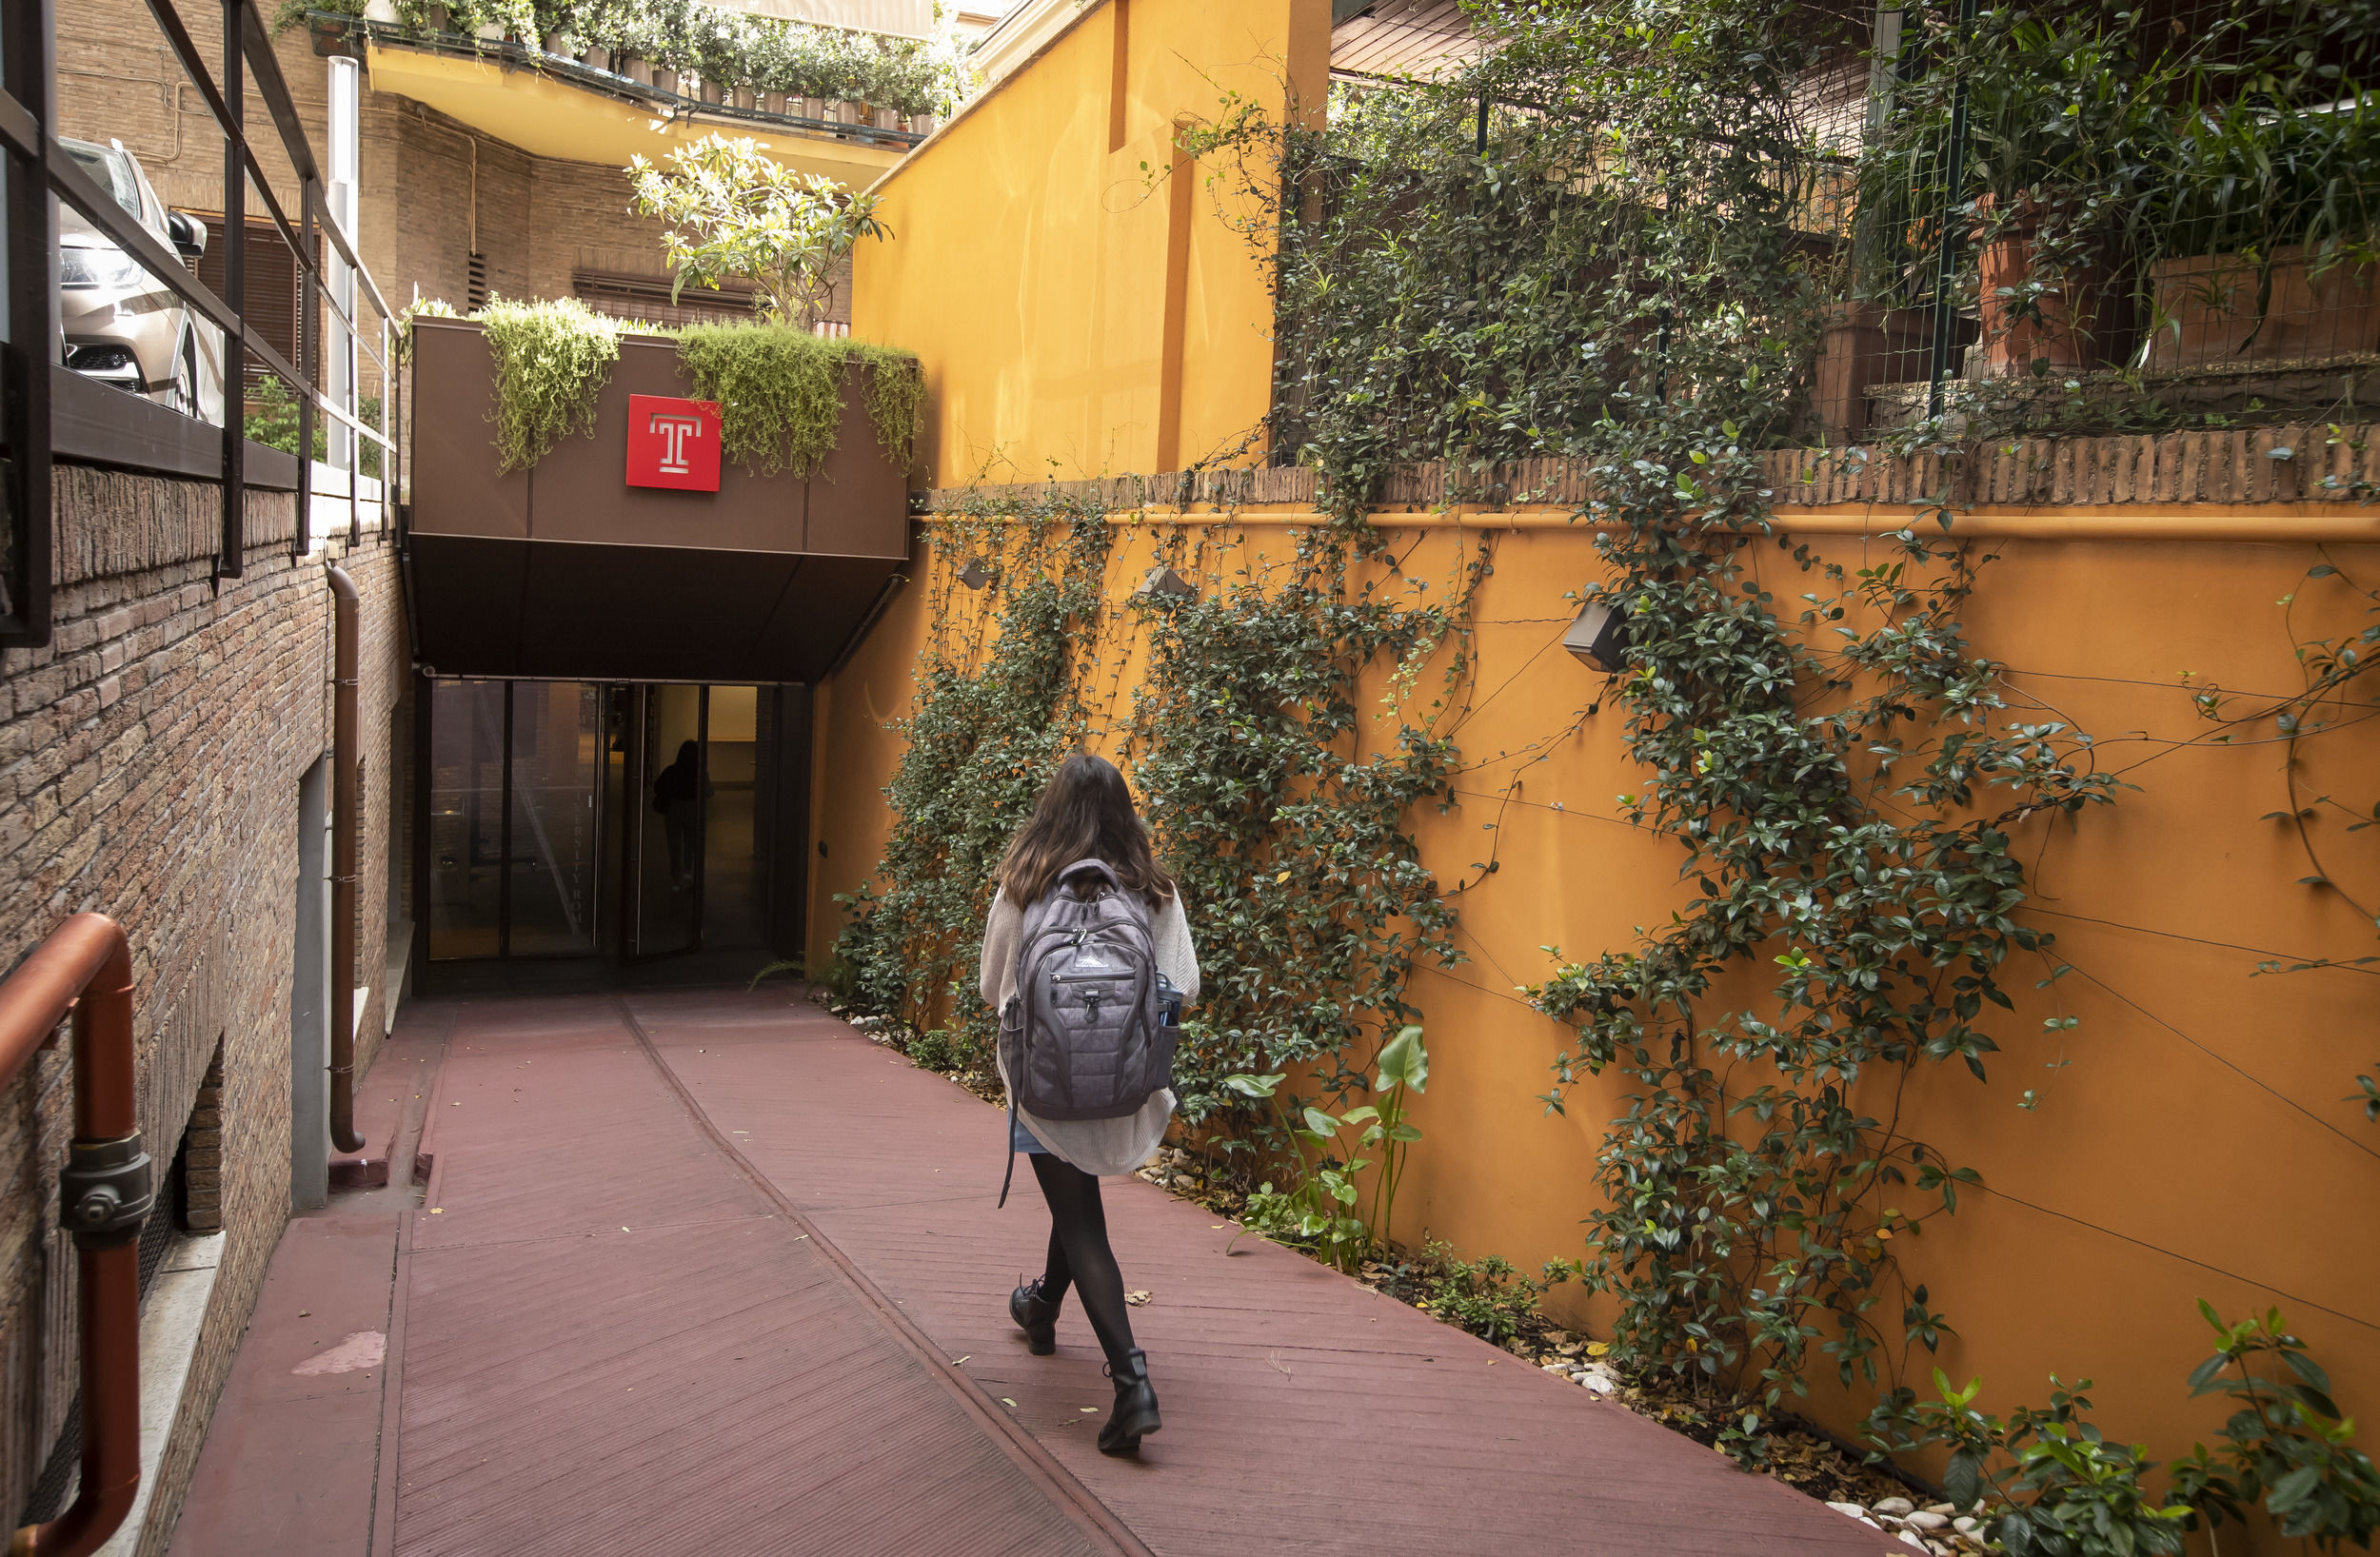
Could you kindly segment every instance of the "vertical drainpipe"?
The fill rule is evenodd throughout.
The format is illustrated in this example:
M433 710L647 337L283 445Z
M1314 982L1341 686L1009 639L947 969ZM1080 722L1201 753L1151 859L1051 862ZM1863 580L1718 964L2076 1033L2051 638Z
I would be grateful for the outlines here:
M339 565L327 566L327 580L335 600L334 701L332 758L332 852L329 1092L329 1123L332 1145L342 1153L357 1153L367 1144L354 1126L354 977L356 898L358 876L357 800L360 654L358 592L349 575Z

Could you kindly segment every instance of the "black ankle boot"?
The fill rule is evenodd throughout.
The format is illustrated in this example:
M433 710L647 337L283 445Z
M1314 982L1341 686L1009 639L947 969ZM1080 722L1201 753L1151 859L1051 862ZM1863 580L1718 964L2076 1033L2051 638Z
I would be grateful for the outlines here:
M1055 1324L1060 1311L1060 1301L1042 1297L1040 1279L1014 1289L1009 1303L1009 1311L1013 1320L1027 1335L1029 1351L1035 1355L1051 1355L1056 1350Z
M1098 1447L1102 1453L1117 1455L1136 1453L1142 1436L1159 1431L1161 1426L1157 1398L1148 1378L1144 1354L1136 1349L1127 1353L1127 1365L1120 1370L1111 1364L1107 1370L1115 1385L1116 1398L1112 1414L1099 1434Z

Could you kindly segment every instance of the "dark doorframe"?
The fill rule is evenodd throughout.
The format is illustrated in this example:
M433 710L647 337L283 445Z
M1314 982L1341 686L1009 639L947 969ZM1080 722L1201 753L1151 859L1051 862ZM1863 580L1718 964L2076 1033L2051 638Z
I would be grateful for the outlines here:
M599 862L604 858L603 830L620 827L616 911L606 919L596 898L593 954L607 961L659 961L704 950L709 824L708 803L696 806L688 944L648 954L640 950L647 928L643 909L650 762L657 753L650 729L658 682L597 683L605 709L617 709L623 780L615 813L607 789L608 738L599 739L595 777ZM780 956L800 956L805 935L811 783L811 688L798 683L755 684L769 712L768 784L754 794L756 831L764 825L760 808L769 808L762 937L765 949ZM413 959L418 977L430 971L434 865L434 678L417 670L413 687L410 809ZM499 737L498 901L497 951L494 958L446 958L445 962L512 961L512 854L516 789L512 750L516 704L514 681L505 679ZM696 725L698 795L711 783L711 684L697 690Z
M697 691L697 750L694 790L696 798L694 834L691 845L693 878L691 888L691 936L689 950L699 954L704 948L705 926L704 911L708 871L707 837L711 797L709 738L710 684L702 684Z
M413 949L412 965L417 981L426 977L429 966L432 877L431 791L432 787L432 681L428 675L416 670L413 682L412 811Z
M503 682L503 702L498 748L500 759L498 917L498 957L508 958L511 949L513 866L514 727L515 683L508 680Z

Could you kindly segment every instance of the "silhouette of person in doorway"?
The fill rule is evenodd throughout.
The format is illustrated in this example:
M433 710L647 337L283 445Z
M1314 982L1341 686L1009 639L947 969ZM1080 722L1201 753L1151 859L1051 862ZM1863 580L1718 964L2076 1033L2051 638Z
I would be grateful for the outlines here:
M684 892L692 886L695 875L697 839L702 804L714 791L703 772L698 742L690 739L682 743L676 760L657 776L652 786L652 808L663 816L673 891Z

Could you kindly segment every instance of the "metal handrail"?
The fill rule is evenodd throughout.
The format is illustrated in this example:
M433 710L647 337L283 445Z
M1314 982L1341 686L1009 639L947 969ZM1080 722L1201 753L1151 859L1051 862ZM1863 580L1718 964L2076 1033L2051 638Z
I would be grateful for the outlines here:
M39 0L18 0L24 34L10 49L22 60L0 93L0 147L40 186L57 193L230 342L222 475L223 522L216 573L219 579L242 574L245 549L245 437L232 393L239 362L251 355L289 385L299 405L300 483L294 549L303 555L311 544L311 447L318 411L355 434L354 454L368 441L385 451L382 505L393 520L399 496L394 415L402 391L402 368L392 337L397 319L340 223L326 219L320 227L378 314L377 344L369 343L352 306L340 305L313 246L321 174L255 0L223 0L226 46L220 82L202 57L173 0L145 0L177 61L195 86L226 141L223 211L226 302L123 209L64 151L46 118L54 98L50 7ZM319 329L302 330L298 365L284 358L247 322L243 305L247 191L254 185L272 227L295 259L310 319L322 298L346 339L382 369L383 396L378 427L362 421L358 386L350 381L342 404L316 384L313 359L321 345ZM251 74L301 186L300 221L295 224L274 195L245 126L247 77ZM48 641L48 568L32 563L47 544L28 544L20 601L6 601L6 641L30 644ZM31 327L30 300L10 297L10 316L20 359L48 329ZM26 489L17 506L29 527L50 523L49 494ZM12 241L12 262L30 261L54 247L53 234L33 245L30 233ZM28 410L46 412L46 398L21 360L8 365L36 394ZM347 496L360 518L361 482L350 480Z
M76 1242L82 1432L81 1478L76 1499L57 1519L15 1530L10 1557L88 1557L111 1536L132 1508L140 1480L139 1293L138 1233L154 1199L150 1163L138 1126L130 956L124 930L108 916L83 912L53 931L0 986L0 1087L14 1082L38 1052L53 1044L58 1024L70 1014L74 1134L59 1180L60 1222Z

